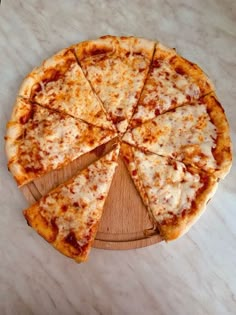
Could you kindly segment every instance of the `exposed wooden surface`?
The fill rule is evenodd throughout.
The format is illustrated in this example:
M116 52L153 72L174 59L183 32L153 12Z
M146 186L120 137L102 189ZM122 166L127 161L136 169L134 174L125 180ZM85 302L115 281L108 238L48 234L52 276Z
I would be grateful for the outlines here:
M118 166L112 182L110 191L106 201L104 211L93 247L108 249L129 249L147 246L161 241L160 236L152 231L152 225L150 221L146 210L120 156ZM52 189L72 176L78 171L84 168L99 157L107 152L111 149L113 143L111 143L83 156L61 170L54 171L20 188L30 205L35 202Z

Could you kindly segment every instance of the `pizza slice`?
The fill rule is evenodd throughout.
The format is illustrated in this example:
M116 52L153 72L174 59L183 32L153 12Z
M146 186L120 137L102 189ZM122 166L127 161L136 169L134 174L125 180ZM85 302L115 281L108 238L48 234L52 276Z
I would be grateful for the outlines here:
M133 127L148 120L152 119L160 114L177 107L186 103L190 103L196 100L214 90L214 88L208 77L204 73L197 65L179 56L174 49L167 48L158 42L154 55L148 76L137 107L131 123Z
M126 37L105 36L93 41L82 42L75 46L75 50L80 64L86 76L97 94L101 100L106 110L120 133L124 133L132 116L134 109L137 104L139 98L149 69L154 50L154 42L142 38Z
M217 187L217 179L213 176L207 174L191 166L187 166L181 162L165 157L150 153L145 153L133 147L126 144L122 144L121 150L123 158L126 164L132 178L149 212L150 217L163 239L167 241L175 239L187 232L200 216L203 212L207 203L213 195Z
M18 98L10 121L7 126L6 141L6 151L8 159L8 166L19 186L23 185L37 177L55 169L62 167L83 154L92 150L102 144L107 142L116 136L116 132L111 130L99 128L60 112L56 112L30 102L21 98Z
M59 251L65 255L76 260L78 263L87 260L91 247L93 243L102 214L103 209L117 164L117 160L119 152L119 145L114 150L92 164L68 181L50 192L35 204L24 211L24 215L29 225L39 233L44 239L50 243Z
M228 123L222 108L215 96L211 94L190 105L185 105L158 116L154 119L134 128L126 133L123 138L123 141L140 148L145 151L149 151L160 155L170 157L199 168L209 173L215 173L216 176L223 178L228 172L232 163L231 141L230 139Z
M114 129L112 122L108 120L108 118L99 98L94 93L89 83L85 77L81 68L79 65L72 49L64 49L50 58L44 61L42 65L36 68L25 78L19 91L19 95L32 101L49 108L66 113L76 118L78 118L96 126L108 129Z

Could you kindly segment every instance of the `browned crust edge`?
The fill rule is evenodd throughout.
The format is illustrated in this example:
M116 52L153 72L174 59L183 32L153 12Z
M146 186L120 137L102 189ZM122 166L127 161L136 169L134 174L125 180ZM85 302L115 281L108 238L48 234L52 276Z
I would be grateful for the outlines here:
M197 104L204 104L205 106L211 121L216 128L217 137L216 138L216 145L212 152L217 164L216 169L209 169L208 173L218 178L224 178L228 173L232 165L232 143L230 137L230 131L228 122L223 108L217 98L214 92L212 92L201 98L197 101L190 104L191 106L195 106ZM142 144L138 144L133 135L132 130L136 128L143 128L144 125L148 125L158 117L156 117L130 130L124 135L123 140L132 146L136 147L140 149L145 152L151 151L145 148ZM195 165L189 158L183 158L182 162L189 165ZM166 112L168 113L173 112L177 109L173 109ZM164 114L159 115L159 120L161 116L167 113L163 113ZM188 104L185 104L181 107L189 105ZM158 154L153 152L151 153ZM126 137L130 137L130 139Z
M157 60L164 60L170 63L172 69L178 73L183 74L190 76L199 87L201 92L201 96L203 96L215 90L215 88L213 84L209 78L200 67L196 64L188 60L177 54L177 52L173 49L168 48L163 45L159 42L156 47L156 52L154 56L154 63L156 59Z
M105 54L112 55L112 54L121 55L130 52L140 54L151 60L155 42L144 38L140 38L132 36L116 36L106 35L94 40L85 41L71 46L74 50L79 62L81 62L85 59L93 56Z
M203 187L198 190L195 200L191 203L191 208L184 211L180 214L168 220L159 221L155 219L152 213L151 206L149 202L147 194L142 184L142 180L138 177L137 173L134 173L137 168L134 159L132 146L123 143L121 147L122 156L124 160L129 172L132 179L137 189L138 190L147 209L151 220L159 231L161 236L163 240L168 241L173 240L180 237L187 232L194 223L199 219L201 215L204 211L207 203L215 193L218 183L217 179L213 176L211 176L197 169L187 165L187 170L191 172L199 175L203 181Z
M232 165L232 141L231 143L229 124L226 117L225 112L222 106L214 93L211 93L203 98L204 102L206 102L207 106L207 110L213 124L216 126L217 130L216 148L213 151L213 155L217 162L217 168L214 172L214 176L221 178L224 178L229 172Z
M177 216L173 219L168 221L158 222L158 228L162 237L166 241L170 241L178 238L188 232L191 227L200 217L205 211L206 205L215 193L218 185L217 179L213 177L206 174L200 172L200 176L205 178L205 182L203 188L200 188L195 199L192 203L191 208L185 212ZM199 173L199 170L191 168L192 167L187 167L187 169L191 169L194 173Z
M49 222L41 215L40 210L40 201L39 201L27 209L23 210L23 214L27 222L35 231L60 252L65 255L73 259L79 263L87 260L91 247L95 238L98 227L100 220L94 223L90 229L90 237L87 244L82 252L78 250L63 239L57 238L58 233L58 229L54 224ZM44 200L47 196L52 194L61 190L61 188L73 182L77 175L84 171L84 169L64 183L58 186L47 194L41 200ZM119 154L120 145L119 144L110 152L110 156L109 161L117 163L117 159ZM107 155L101 158L105 160Z
M91 239L89 241L84 251L85 252L78 253L74 247L68 243L61 239L57 239L58 231L57 227L47 221L40 213L39 202L38 202L26 210L23 211L24 216L29 226L30 226L42 237L55 248L60 252L66 256L71 258L75 260L79 263L87 260L88 255L94 238L96 234L97 224L92 227Z
M18 161L18 150L17 139L21 137L24 131L23 125L24 121L30 114L32 107L30 102L22 98L18 97L14 106L11 118L7 125L5 140L5 149L8 160L8 167L16 181L19 186L26 182L30 181L29 177L25 173L24 169Z

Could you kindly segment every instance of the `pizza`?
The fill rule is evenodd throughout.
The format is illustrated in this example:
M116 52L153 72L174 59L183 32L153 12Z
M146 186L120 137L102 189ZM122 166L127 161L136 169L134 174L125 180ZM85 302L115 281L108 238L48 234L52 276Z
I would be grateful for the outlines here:
M95 162L77 174L71 179L50 192L46 195L38 202L24 211L24 215L29 225L34 229L51 244L58 250L65 255L76 260L78 263L86 260L94 240L104 205L112 180L117 164L117 160L119 152L119 144L112 151Z
M87 157L85 153L95 152L96 160L88 166L88 161L82 170L70 179L49 192L42 193L42 198L23 212L27 221L33 228L59 251L79 262L85 261L92 246L117 164L117 159L122 158L132 181L140 197L139 202L145 206L153 227L152 232L160 235L163 240L167 241L175 239L186 233L203 212L207 203L214 194L219 183L228 173L232 164L232 147L228 122L223 108L217 98L214 86L200 67L179 55L175 49L168 48L158 42L142 38L106 35L98 39L78 43L57 53L32 70L24 80L20 88L5 137L8 167L20 187L35 181L43 175L42 182L51 171L60 169L64 172L64 167ZM119 188L123 192L124 187L115 187L115 193ZM109 203L109 211L113 210Z
M154 118L160 114L180 106L186 103L190 103L211 92L214 91L213 85L209 79L197 65L185 59L177 54L175 50L166 47L160 43L157 43L154 55L144 89L143 90L139 101L132 119L131 125L134 126Z
M103 104L107 112L111 118L117 129L121 134L125 132L138 101L149 69L154 50L154 42L142 38L126 37L105 36L97 40L84 42L74 47L80 64L84 72Z
M122 144L122 150L123 158L132 177L136 186L139 191L144 203L148 208L150 217L164 240L169 241L177 238L186 232L199 217L205 209L206 204L215 192L217 185L217 179L214 177L194 167L186 165L181 162L174 160L170 158L151 153L145 153L138 149L126 144Z
M32 72L27 75L22 84L19 91L19 96L29 99L33 102L37 103L46 107L66 113L76 118L78 118L96 126L108 129L114 129L114 128L99 99L94 93L89 83L84 76L83 72L76 59L73 49L65 49L43 62L41 66L35 68Z
M50 110L35 103L32 103L22 98L18 98L10 121L8 125L6 137L6 150L8 157L8 166L19 186L23 185L35 178L66 165L83 154L92 150L102 144L107 142L116 136L115 130L103 129L86 123L69 115L63 113Z
M222 179L228 172L231 165L231 144L229 134L229 128L222 108L213 93L200 99L196 102L191 104L187 104L165 113L147 122L132 129L125 134L123 138L124 141L140 148L160 155L173 158L199 168L207 172L213 173Z

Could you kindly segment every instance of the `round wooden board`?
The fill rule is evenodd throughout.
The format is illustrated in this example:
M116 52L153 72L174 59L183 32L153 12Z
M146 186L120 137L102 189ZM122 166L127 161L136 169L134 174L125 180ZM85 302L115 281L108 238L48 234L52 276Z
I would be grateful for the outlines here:
M148 246L160 242L161 238L152 228L152 224L149 219L148 214L121 158L119 156L118 166L112 182L109 194L105 204L103 215L99 227L93 247L105 249L119 249L121 250L138 248ZM109 151L114 143L110 143L95 150L81 157L62 169L51 172L40 178L20 188L29 203L33 204L48 192L74 175L80 170L84 168L104 154Z

